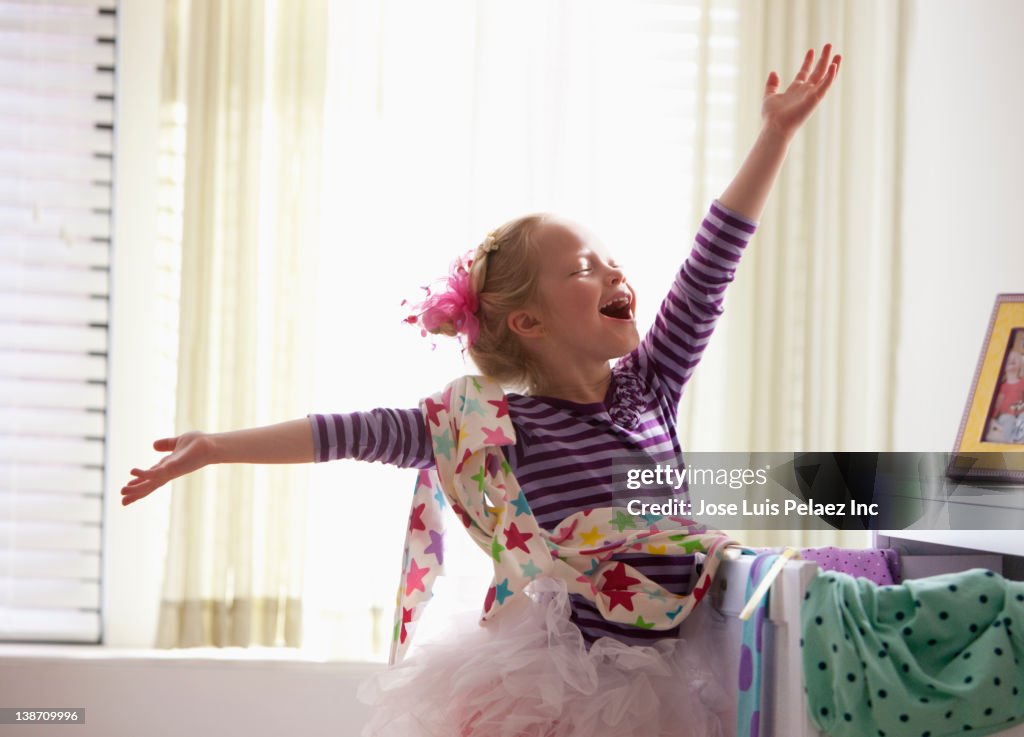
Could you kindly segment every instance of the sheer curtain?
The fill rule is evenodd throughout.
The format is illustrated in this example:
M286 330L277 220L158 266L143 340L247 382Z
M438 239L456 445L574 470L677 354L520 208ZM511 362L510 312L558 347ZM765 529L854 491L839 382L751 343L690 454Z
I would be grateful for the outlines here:
M883 451L891 450L894 379L898 339L900 245L899 241L901 96L906 27L904 3L879 0L784 1L743 3L739 141L753 137L764 81L774 68L787 85L806 50L831 41L843 56L842 72L824 103L797 138L764 214L755 242L728 297L727 308L709 365L722 358L720 373L704 365L697 381L721 380L719 392L697 392L698 402L710 400L703 427L719 426L715 448L740 451ZM867 546L871 538L864 532L796 532L756 534L746 530L742 538L751 544Z
M166 217L175 219L175 192L181 193L181 276L176 429L229 430L281 421L310 403L311 283L314 273L322 127L326 6L322 0L172 2L168 2L164 76ZM306 468L237 466L212 467L174 482L167 561L158 629L158 647L279 645L298 646L303 638L301 601L307 494ZM175 162L183 167L181 183L175 188Z
M410 0L202 3L171 55L193 70L188 77L179 428L231 429L316 412L411 406L472 366L449 340L428 341L403 323L408 300L493 227L526 211L553 211L584 223L605 241L638 290L640 324L649 324L711 200L723 190L756 136L763 85L770 68L791 76L803 51L831 39L846 56L841 81L796 145L726 302L726 316L683 400L679 427L684 450L882 449L888 441L887 391L893 333L886 327L894 296L896 175L890 167L898 61L893 34L858 29L891 20L883 3L750 3L699 0L462 0L424 5ZM385 659L413 477L410 471L343 461L311 469L308 506L299 480L250 468L209 470L176 488L161 635L164 643L242 643L246 626L264 632L263 643L299 643L312 653L333 658ZM461 536L449 534L451 575L433 604L480 604L488 561ZM262 602L257 624L235 624L236 600ZM869 401L852 399L866 381ZM800 542L791 534L762 542Z

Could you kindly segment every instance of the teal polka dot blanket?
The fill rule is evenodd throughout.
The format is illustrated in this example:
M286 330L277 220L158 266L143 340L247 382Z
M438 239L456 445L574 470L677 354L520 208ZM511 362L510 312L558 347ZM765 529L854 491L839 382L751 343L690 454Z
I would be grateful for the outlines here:
M991 571L976 568L965 572L908 581L901 585L884 586L837 572L824 573L812 581L805 594L801 612L803 674L810 718L817 728L836 737L943 737L947 735L985 735L1007 729L1024 719L1024 596L1024 583L1007 580Z

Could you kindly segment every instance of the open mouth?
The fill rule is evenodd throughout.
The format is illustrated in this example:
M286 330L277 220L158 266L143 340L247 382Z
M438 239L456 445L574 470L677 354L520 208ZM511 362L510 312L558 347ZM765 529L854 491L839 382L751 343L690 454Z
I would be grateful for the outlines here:
M612 319L621 320L632 320L634 316L633 311L633 301L632 296L627 294L615 298L609 301L600 307L599 311L602 315Z

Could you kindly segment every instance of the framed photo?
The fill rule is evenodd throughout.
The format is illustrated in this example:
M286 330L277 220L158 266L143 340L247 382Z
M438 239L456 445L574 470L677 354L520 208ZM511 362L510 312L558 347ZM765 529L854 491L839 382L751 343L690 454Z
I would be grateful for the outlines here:
M996 300L950 463L949 475L961 478L1024 482L1024 294L999 294Z

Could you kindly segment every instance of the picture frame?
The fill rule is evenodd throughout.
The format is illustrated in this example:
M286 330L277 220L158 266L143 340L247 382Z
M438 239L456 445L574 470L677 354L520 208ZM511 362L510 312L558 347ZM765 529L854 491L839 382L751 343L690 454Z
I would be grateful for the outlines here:
M960 479L1006 482L1024 482L1024 294L998 294L994 306L949 465L948 475Z

